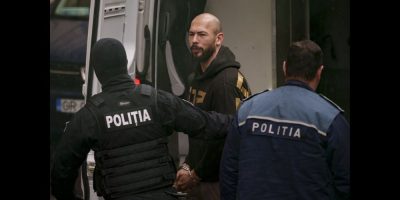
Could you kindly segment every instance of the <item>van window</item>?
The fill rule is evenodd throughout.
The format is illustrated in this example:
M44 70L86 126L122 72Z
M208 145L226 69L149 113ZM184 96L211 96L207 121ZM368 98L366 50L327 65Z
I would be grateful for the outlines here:
M90 0L61 0L57 7L55 11L55 15L57 16L72 17L88 17L89 15L89 10Z

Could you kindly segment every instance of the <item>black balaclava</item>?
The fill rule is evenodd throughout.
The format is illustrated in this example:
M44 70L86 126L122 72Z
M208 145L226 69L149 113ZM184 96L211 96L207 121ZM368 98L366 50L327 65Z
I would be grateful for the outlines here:
M128 74L127 69L127 58L126 53L124 47L121 42L115 39L111 38L104 38L97 41L93 47L91 53L91 65L94 69L98 79L102 85L106 84L111 78L121 74Z

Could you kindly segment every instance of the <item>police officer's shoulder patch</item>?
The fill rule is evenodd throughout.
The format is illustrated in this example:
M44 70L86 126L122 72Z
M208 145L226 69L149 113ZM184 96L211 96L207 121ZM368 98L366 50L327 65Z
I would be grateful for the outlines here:
M319 96L320 96L336 108L341 112L344 112L344 110L331 100L327 97L322 94L319 94Z
M270 91L271 90L267 89L261 92L256 93L242 100L242 103L252 98L253 98L253 97L266 92Z
M150 96L152 91L152 87L149 85L144 84L140 84L140 94L147 96Z

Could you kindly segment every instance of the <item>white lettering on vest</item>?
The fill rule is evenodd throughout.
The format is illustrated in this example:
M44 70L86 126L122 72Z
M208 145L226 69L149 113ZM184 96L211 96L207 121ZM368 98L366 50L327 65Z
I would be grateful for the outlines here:
M117 114L113 116L113 121L115 126L120 126L121 124L121 119L120 115L117 115Z
M253 134L264 135L278 135L288 137L301 139L301 132L300 128L296 127L288 126L277 125L269 123L261 123L261 125L257 122L253 122L252 127L252 132ZM288 133L287 135L286 132L287 134L286 130L290 131Z
M127 126L131 125L138 126L146 123L152 121L151 116L148 110L149 109L143 108L145 109L134 110L136 111L130 111L119 113L107 115L105 116L106 124L108 129L122 126ZM132 119L131 115L132 116L134 117Z
M110 124L112 123L112 116L106 116L107 128L110 128Z
M144 118L143 116L143 121L146 121L151 120L151 119L147 110L145 109L143 110L143 114Z
M135 125L137 126L137 121L136 114L137 116L137 111L135 111L131 112L131 113L134 118Z
M253 123L252 130L253 133L255 130L255 129L259 128L259 124L257 123Z

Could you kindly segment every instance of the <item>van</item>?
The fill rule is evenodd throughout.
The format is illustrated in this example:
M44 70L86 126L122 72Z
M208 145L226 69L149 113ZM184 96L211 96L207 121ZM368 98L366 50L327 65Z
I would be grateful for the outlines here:
M83 73L85 68L87 38L90 0L55 0L50 2L50 164L52 162L53 153L61 138L66 123L84 104L84 98L82 94L82 85L84 82L84 77ZM83 192L80 187L82 179L78 179L74 190L77 198L83 199Z
M85 68L87 35L88 33L88 24L90 0L56 0L50 3L50 131L51 147L55 147L62 133L65 126L65 122L69 120L75 112L79 110L84 104L84 99L82 93L82 85L84 82L83 72Z

